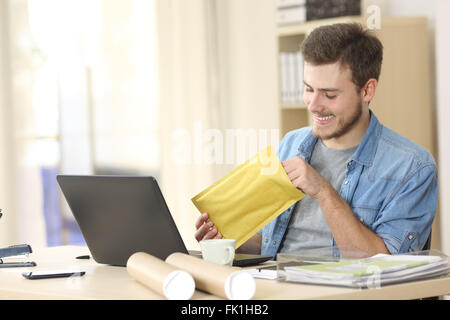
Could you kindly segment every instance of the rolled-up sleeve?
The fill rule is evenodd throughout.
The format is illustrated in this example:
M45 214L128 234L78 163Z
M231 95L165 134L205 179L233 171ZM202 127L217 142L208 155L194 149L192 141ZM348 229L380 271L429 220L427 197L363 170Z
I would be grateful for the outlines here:
M382 209L372 227L373 231L384 240L386 246L391 254L404 253L410 251L418 251L422 249L426 242L431 231L432 224L436 213L438 194L438 182L436 165L432 164L423 166L413 173L393 192L384 208Z

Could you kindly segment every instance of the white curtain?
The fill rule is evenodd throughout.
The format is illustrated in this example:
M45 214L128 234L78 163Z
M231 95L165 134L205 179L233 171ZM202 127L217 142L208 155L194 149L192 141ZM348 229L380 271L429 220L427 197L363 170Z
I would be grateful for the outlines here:
M258 134L261 130L278 129L276 66L276 44L273 1L247 0L157 0L157 12L159 83L159 99L161 134L161 155L162 189L168 205L188 248L199 248L194 238L194 223L199 214L190 199L238 164L237 157L227 162L227 146L231 143L230 138L240 129L243 133ZM271 140L259 141L258 145L268 144Z
M28 26L27 0L2 0L0 4L0 47L1 51L0 68L0 206L3 210L3 216L0 220L0 246L4 246L22 243L29 243L33 248L45 246L46 242L45 237L44 217L42 211L42 189L37 155L34 148L34 127L32 101L32 89L35 78L32 54L33 48Z
M196 246L193 242L194 221L197 214L194 207L189 203L191 198L211 181L211 169L202 165L198 160L196 165L193 159L200 156L201 145L197 147L193 145L200 143L195 135L196 131L201 135L203 130L211 126L211 120L213 104L209 94L209 65L211 58L208 45L212 30L208 29L207 18L207 0L161 0L157 2L158 38L159 94L161 150L161 188L177 225L188 247Z

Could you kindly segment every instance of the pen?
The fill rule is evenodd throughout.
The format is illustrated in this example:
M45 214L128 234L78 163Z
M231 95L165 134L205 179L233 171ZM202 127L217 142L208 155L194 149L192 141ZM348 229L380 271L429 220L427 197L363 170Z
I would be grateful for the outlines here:
M90 259L90 256L88 255L80 255L82 256L77 256L76 259Z

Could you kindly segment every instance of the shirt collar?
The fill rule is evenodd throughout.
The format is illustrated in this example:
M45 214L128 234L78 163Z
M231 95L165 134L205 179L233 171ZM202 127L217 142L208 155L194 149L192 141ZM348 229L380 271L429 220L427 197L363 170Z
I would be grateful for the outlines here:
M381 133L381 127L382 127L374 113L370 109L370 120L369 125L361 142L352 157L351 160L358 162L366 166L372 166L374 158L378 143L379 137ZM318 139L312 135L312 127L309 132L301 143L298 149L299 154L303 159L309 163L316 143Z
M365 133L364 137L353 155L351 159L360 163L366 166L372 166L375 155L377 148L379 139L381 132L382 126L373 112L370 109L370 121L369 126Z
M301 143L298 149L299 155L301 157L307 162L310 163L311 156L318 138L312 135L312 128L309 128L309 132L308 133Z

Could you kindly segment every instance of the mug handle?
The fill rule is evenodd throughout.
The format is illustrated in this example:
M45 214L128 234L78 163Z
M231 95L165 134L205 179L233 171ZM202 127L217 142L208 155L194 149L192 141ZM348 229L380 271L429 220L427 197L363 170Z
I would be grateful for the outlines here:
M234 247L230 246L229 246L225 248L227 252L228 255L226 260L224 264L227 265L231 265L234 258L235 252L235 251Z

